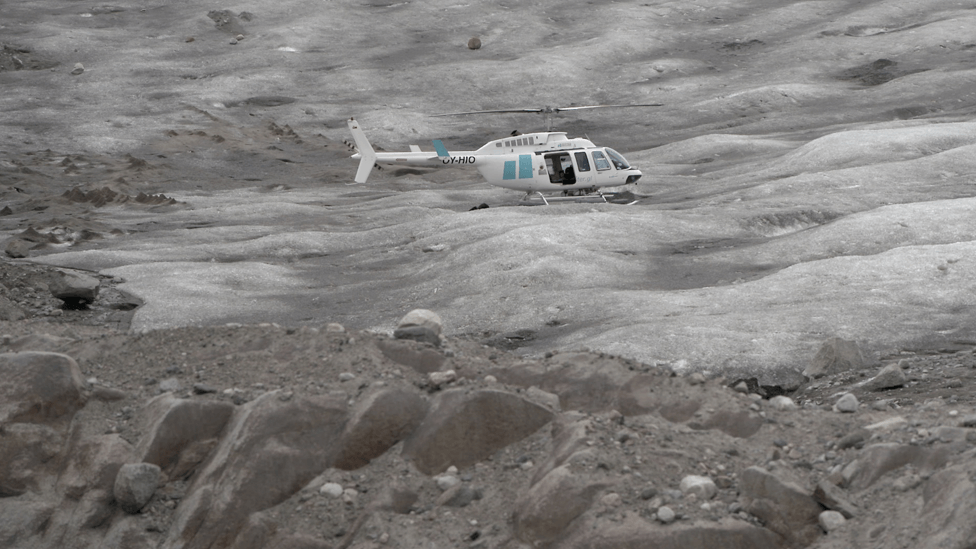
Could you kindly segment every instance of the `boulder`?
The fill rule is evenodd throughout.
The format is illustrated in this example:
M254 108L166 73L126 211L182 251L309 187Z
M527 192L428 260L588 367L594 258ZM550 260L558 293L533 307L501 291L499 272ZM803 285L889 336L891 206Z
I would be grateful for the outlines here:
M870 486L882 476L889 472L896 470L906 465L913 465L919 472L927 474L940 468L948 462L951 451L947 445L936 445L929 447L906 444L892 443L879 443L865 447L854 461L847 465L843 471L843 476L850 490L861 490Z
M7 256L17 259L21 258L25 258L29 256L29 252L35 245L35 243L23 238L11 238L5 242L5 252Z
M428 410L428 404L417 392L398 388L391 388L375 392L358 401L352 412L341 439L340 450L334 465L338 469L352 470L365 466L373 459L381 455L394 445L412 434L421 423Z
M438 371L446 360L444 354L429 346L420 344L416 342L403 340L378 340L377 346L386 358L398 364L409 367L420 373L428 373Z
M142 412L140 420L144 434L137 447L137 454L142 462L158 465L168 477L176 479L185 477L202 461L217 444L217 437L222 433L234 410L234 404L212 400L181 399L169 394L162 394L150 400Z
M705 522L662 524L653 523L631 516L623 520L596 524L592 528L578 529L559 545L560 549L642 549L646 548L665 549L781 549L781 539L771 531L739 520L726 519L716 522L709 521Z
M132 514L138 513L151 499L159 484L161 473L159 466L148 463L131 463L122 466L119 470L114 483L113 494L116 501L125 512Z
M838 373L862 369L865 365L865 360L856 342L835 337L824 342L819 350L803 374L810 378L817 378Z
M907 376L898 364L891 364L886 366L874 377L863 383L864 388L871 391L881 391L904 386L907 381Z
M0 497L0 547L9 548L27 546L28 540L40 535L47 526L57 507L57 503L43 499L33 494L27 494L17 497Z
M584 476L574 474L567 466L559 466L552 470L529 490L521 495L515 505L513 516L515 536L522 542L535 546L544 546L557 540L565 534L571 523L591 506L596 495L609 485L604 482L596 482Z
M0 353L0 427L11 422L44 423L70 418L85 402L83 378L76 362L67 355L44 352Z
M57 474L55 457L62 452L64 439L59 432L47 425L14 423L2 426L0 433L0 498L20 495L29 491L38 492L46 481Z
M100 286L100 282L97 278L84 274L62 271L56 271L48 282L49 290L54 297L63 301L69 305L83 305L93 303L97 298Z
M69 499L80 500L85 494L97 489L111 494L119 471L126 464L135 461L135 451L131 444L117 434L90 436L71 446L67 459L57 483L57 489Z
M403 317L398 324L393 334L395 339L407 339L429 343L435 346L440 346L440 337L442 330L442 320L437 314L431 311L423 309L415 309Z
M466 389L454 389L440 393L432 404L431 409L417 431L403 445L402 456L412 459L417 469L426 474L438 473L453 465L460 468L472 465L541 428L553 418L553 412L516 394L497 390L479 390L470 392Z
M771 472L760 467L752 466L741 472L739 485L741 493L747 500L746 510L761 519L767 528L782 536L790 546L807 546L820 537L821 533L818 523L819 516L823 509L811 496L809 491L801 486L784 471Z
M251 514L277 505L298 491L321 472L332 466L340 448L339 443L347 418L345 395L329 395L282 400L278 391L270 391L235 409L233 416L211 456L194 476L188 492L174 514L173 523L162 546L167 549L192 549L229 546Z
M527 388L535 386L543 391L557 395L563 409L590 412L608 411L618 406L618 394L635 375L618 360L589 353L579 353L561 353L544 362L525 363L509 367L492 369L488 373L503 383Z
M845 518L850 519L854 517L857 513L857 509L850 501L843 489L826 480L820 480L814 490L813 498L819 503L828 509L840 512Z

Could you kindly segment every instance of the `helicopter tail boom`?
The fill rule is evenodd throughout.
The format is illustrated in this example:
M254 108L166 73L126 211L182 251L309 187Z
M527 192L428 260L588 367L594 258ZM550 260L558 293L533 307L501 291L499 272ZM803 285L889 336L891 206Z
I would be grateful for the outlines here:
M360 162L355 179L355 183L365 183L367 180L377 159L377 155L370 144L364 132L363 132L354 118L350 118L348 122L348 126L353 136L357 148L359 152Z

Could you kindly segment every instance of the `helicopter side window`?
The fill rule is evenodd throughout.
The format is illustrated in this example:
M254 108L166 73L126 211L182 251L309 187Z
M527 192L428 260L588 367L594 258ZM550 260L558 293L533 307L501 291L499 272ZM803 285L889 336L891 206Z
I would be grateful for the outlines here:
M591 170L588 158L585 152L576 152L575 154L577 167L579 172L587 172Z
M593 157L595 166L598 171L601 171L610 169L610 163L602 152L598 151L593 151Z
M610 148L606 148L606 153L610 158L614 165L616 169L621 170L625 170L630 168L630 165L622 155L616 151Z

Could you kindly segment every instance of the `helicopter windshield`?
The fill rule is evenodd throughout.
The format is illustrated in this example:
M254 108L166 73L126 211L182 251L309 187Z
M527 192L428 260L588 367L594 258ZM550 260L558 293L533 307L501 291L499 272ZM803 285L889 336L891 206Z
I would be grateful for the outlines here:
M621 170L629 169L630 166L626 159L618 152L610 148L605 148L606 153L610 158L614 165L616 169Z

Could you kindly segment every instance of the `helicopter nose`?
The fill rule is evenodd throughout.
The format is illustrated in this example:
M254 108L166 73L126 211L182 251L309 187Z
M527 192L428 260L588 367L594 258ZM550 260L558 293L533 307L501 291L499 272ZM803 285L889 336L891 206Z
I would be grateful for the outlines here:
M638 170L632 170L633 174L628 176L626 180L626 184L630 184L635 183L642 177L642 173Z

